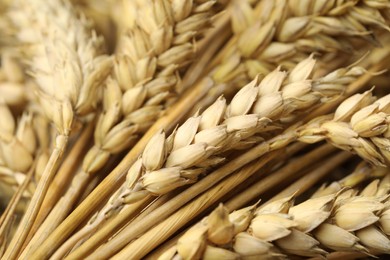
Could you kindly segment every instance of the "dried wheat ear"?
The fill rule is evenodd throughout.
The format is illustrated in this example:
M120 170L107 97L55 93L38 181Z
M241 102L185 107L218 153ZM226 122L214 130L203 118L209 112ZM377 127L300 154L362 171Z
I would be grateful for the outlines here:
M329 1L265 0L126 0L122 1L22 0L0 0L0 181L10 192L11 199L0 218L0 257L7 259L139 258L151 253L160 244L173 245L159 259L273 259L301 257L332 257L335 252L355 252L371 257L390 252L389 196L390 98L387 88L364 91L374 84L370 79L380 73L385 87L389 76L383 73L389 55L390 3L386 0ZM306 152L297 161L305 164L296 172L325 163L317 174L324 176L343 162L364 159L353 173L328 185L323 184L311 197L298 204L293 201L316 183L313 170L270 200L243 208L265 191L250 193L263 181L272 183L279 188L284 167L295 166L293 160L278 170L281 163L302 150ZM198 216L204 217L207 209L223 201L214 211L175 240L165 240ZM26 211L19 224L13 215L19 203ZM270 172L264 179L254 178L257 171ZM252 179L258 181L246 191L241 189ZM328 142L308 152L310 144ZM237 196L228 200L228 192L237 191ZM290 195L303 182L302 190ZM71 183L56 189L62 181ZM181 219L174 224L170 215ZM115 166L105 179L100 178ZM291 174L284 181L292 183Z

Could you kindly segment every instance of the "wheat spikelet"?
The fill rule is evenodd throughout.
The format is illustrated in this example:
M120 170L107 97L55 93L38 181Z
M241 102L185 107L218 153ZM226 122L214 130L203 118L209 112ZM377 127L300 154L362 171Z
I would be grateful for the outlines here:
M126 184L113 195L109 202L90 222L80 234L93 229L125 204L137 202L153 194L162 195L176 188L196 181L199 174L203 172L209 167L219 163L224 159L218 156L221 152L239 147L241 148L259 141L259 137L253 136L259 132L269 131L268 126L271 121L284 120L286 116L312 105L317 100L321 97L331 97L343 89L341 81L333 81L334 75L341 76L348 81L361 73L360 69L342 70L337 71L327 77L312 81L308 79L313 69L315 61L310 57L300 63L288 76L278 69L268 75L260 83L255 80L240 90L233 99L228 107L222 97L207 109L199 116L191 117L170 136L166 138L163 132L156 134L146 147L141 158L130 168L127 179ZM336 92L329 92L323 89L326 82L335 87ZM248 102L243 107L244 101ZM270 104L270 100L276 101ZM309 90L311 84L313 89ZM267 104L271 109L266 108Z
M379 181L375 180L377 188L370 194L363 194L369 185L358 194L343 191L324 196L309 199L299 204L294 206L294 196L277 200L259 208L252 206L235 211L229 214L226 208L221 205L199 223L190 228L177 242L177 244L161 255L158 259L172 259L176 257L193 258L219 257L223 255L229 255L235 259L251 257L259 257L266 259L278 259L284 255L315 256L328 254L319 246L336 251L359 251L365 253L389 253L389 240L383 232L383 225L387 225L385 214L388 197L382 195L388 193L388 172L378 186ZM348 178L349 183L356 183L356 171L351 175L344 180L339 182L341 187ZM220 248L221 250L210 250L210 246ZM381 225L381 230L374 226ZM346 217L343 223L341 216ZM367 219L367 214L373 217ZM356 231L354 235L351 231Z
M16 257L17 252L27 235L24 225L28 223L27 227L31 225L37 214L49 184L59 165L59 161L67 144L69 135L76 116L83 116L93 111L98 101L99 86L110 71L110 60L107 56L101 55L103 48L103 42L87 25L87 21L82 17L78 17L69 4L63 1L51 1L50 5L37 1L22 4L21 8L22 20L15 19L16 26L27 22L27 32L23 33L23 27L21 27L19 37L22 42L32 43L35 47L31 49L32 71L40 89L39 94L40 103L47 116L55 124L58 134L55 143L55 148L52 153L49 161L35 192L31 202L15 236L4 256L11 259ZM37 29L38 34L33 32Z
M0 157L1 177L2 181L10 182L10 185L20 185L24 180L25 173L29 170L37 156L40 163L36 170L35 179L38 181L43 170L42 169L47 161L47 154L49 147L50 134L49 133L48 123L44 117L38 113L33 111L25 111L17 123L8 106L4 103L0 103L0 116L2 120L0 128ZM32 194L34 189L30 189L30 193ZM41 153L37 153L39 149Z
M352 151L371 163L380 166L384 166L389 164L389 155L387 150L388 144L389 104L390 96L388 95L373 102L376 98L372 96L371 91L364 92L366 93L353 95L345 101L339 106L334 115L332 121L325 117L315 119L316 122L309 123L304 130L299 132L299 140L306 142L316 142L320 140L326 139L334 145L342 149Z

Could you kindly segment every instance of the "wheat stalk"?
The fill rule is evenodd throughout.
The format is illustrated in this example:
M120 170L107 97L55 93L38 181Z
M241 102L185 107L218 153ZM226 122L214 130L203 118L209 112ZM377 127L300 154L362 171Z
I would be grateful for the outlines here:
M73 203L82 190L90 175L102 168L112 154L118 153L129 147L139 135L146 131L149 127L171 103L171 99L181 91L176 88L178 81L177 73L179 69L187 63L189 58L193 56L195 49L194 44L188 41L197 38L204 29L210 26L210 18L213 13L213 1L200 4L188 2L183 11L177 2L162 1L146 4L144 12L149 9L166 11L162 14L156 14L146 23L141 19L138 26L128 32L123 39L125 49L120 50L116 57L114 68L114 80L109 81L103 93L104 97L103 102L104 110L98 121L95 132L95 144L88 152L83 162L82 171L77 174L69 191L60 201L35 236L32 243L24 253L35 250L48 235L48 230L52 230L65 218Z
M375 227L374 223L383 227L389 224L386 218L387 206L387 196L383 197L388 191L388 178L385 177L380 186L376 186L377 190L368 196L362 190L360 196L349 192L341 192L309 199L293 207L293 196L283 198L272 202L256 210L256 206L252 206L235 211L229 214L227 209L221 205L206 218L188 230L178 241L176 245L161 255L159 259L171 259L176 255L185 258L224 258L229 257L235 259L242 257L280 257L284 254L303 256L314 256L328 254L319 245L332 250L341 251L360 251L365 253L378 252L388 252L390 245L390 241L382 231ZM371 219L365 217L371 215Z
M40 89L39 96L40 102L45 112L56 127L58 134L53 151L35 192L24 216L15 235L11 241L10 245L5 254L5 258L14 259L17 255L19 250L27 235L28 230L34 221L49 185L57 169L64 150L66 146L75 116L82 116L93 111L98 99L98 88L109 72L110 64L110 58L100 55L102 51L102 41L86 25L86 20L78 17L67 2L60 1L56 2L51 1L49 6L36 1L29 3L21 3L24 8L31 8L31 10L21 10L21 13L26 12L22 24L27 20L29 29L35 28L39 34L33 38L33 43L36 44L32 54L32 70Z

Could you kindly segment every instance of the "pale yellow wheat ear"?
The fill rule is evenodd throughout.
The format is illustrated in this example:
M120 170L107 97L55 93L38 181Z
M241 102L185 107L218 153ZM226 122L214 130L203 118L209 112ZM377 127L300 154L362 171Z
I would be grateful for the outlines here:
M180 2L158 1L149 1L145 3L145 9L141 9L134 28L128 30L121 40L124 44L122 48L118 50L114 60L114 66L112 78L108 79L103 90L103 113L99 116L94 136L94 145L87 153L83 161L82 170L76 176L71 188L60 201L36 234L23 254L34 251L49 234L48 230L53 230L66 216L91 176L103 167L113 154L119 153L132 146L137 139L160 117L182 91L178 88L183 67L191 62L196 50L196 41L206 29L211 27L211 19L215 12L214 7L215 1L197 2L186 2L184 8ZM144 20L143 14L148 14L148 20ZM156 13L148 13L154 9Z
M278 259L284 255L289 257L295 256L308 257L326 255L328 251L356 251L368 254L388 253L390 241L386 236L388 221L387 210L388 196L383 196L381 186L388 184L388 173L367 186L358 193L339 192L306 200L294 206L294 196L279 199L257 209L253 206L241 209L229 214L226 208L222 204L217 208L206 218L192 227L178 239L175 245L160 255L159 259L175 259L179 257L185 258L228 257L232 259L251 257L266 259ZM359 168L340 182L340 186L347 179L352 180L348 183L357 183L356 174ZM370 173L374 177L377 169L373 168ZM369 188L371 193L366 192Z
M326 139L334 145L342 149L352 151L371 163L378 166L384 166L389 165L389 154L387 148L389 145L389 119L390 95L377 99L371 94L371 90L361 94L357 94L352 96L343 102L337 109L332 119L321 117L314 120L306 126L299 133L299 140L306 142L315 142Z
M69 135L76 117L83 116L93 111L98 101L99 86L110 71L110 59L102 53L103 49L102 40L96 36L82 16L77 15L67 1L51 1L49 5L38 1L20 2L20 12L26 16L21 22L26 21L30 23L27 28L36 36L31 39L22 38L22 28L20 28L20 40L32 41L35 47L31 51L31 69L40 89L38 94L40 98L40 102L46 114L56 127L58 135L55 141L55 146L45 170L42 175L28 208L10 245L5 254L6 258L13 259L17 257L18 251L23 243L29 229L37 214L48 187L58 167L68 140ZM14 21L17 25L18 21Z

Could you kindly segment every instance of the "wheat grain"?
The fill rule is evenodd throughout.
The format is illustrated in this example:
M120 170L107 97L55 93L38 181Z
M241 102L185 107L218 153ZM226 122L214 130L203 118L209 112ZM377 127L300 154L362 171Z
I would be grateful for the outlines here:
M0 128L0 162L3 182L9 180L11 185L20 185L24 180L25 173L29 170L37 153L39 146L36 134L37 130L34 126L34 121L36 117L33 112L27 112L23 114L18 123L16 123L15 119L7 105L4 103L0 103L0 117L2 118ZM37 131L45 131L43 129ZM34 190L30 190L31 193Z

